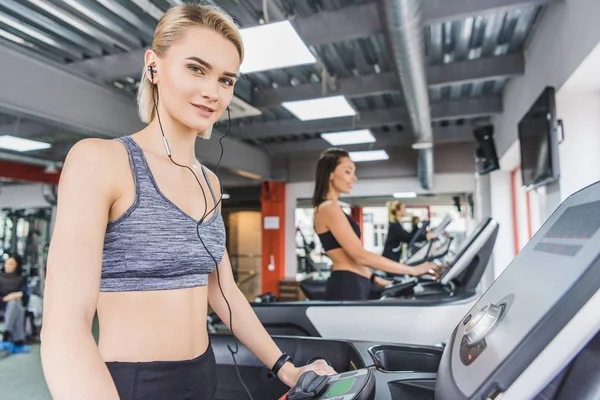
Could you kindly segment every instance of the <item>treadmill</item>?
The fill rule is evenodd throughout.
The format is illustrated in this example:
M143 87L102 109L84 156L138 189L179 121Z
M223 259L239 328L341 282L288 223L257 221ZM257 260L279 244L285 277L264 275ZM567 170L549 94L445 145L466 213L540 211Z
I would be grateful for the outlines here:
M487 217L466 241L450 262L452 267L440 282L410 282L407 289L402 283L385 289L382 299L361 301L314 301L259 303L252 303L253 310L267 330L272 335L306 336L311 337L329 337L352 340L375 340L385 342L395 342L436 345L446 341L455 323L474 303L480 295L477 285L482 274L488 264L496 238L498 223ZM429 295L419 295L417 287L428 287L430 291L437 291ZM435 285L452 288L452 296L445 292L446 289L438 290Z
M274 337L277 344L290 355L296 365L304 365L317 358L324 358L338 373L315 384L302 399L371 400L525 400L591 400L600 397L600 234L600 182L580 191L564 201L486 292L456 321L446 348L376 342L310 338ZM299 392L298 385L290 390L275 377L243 346L236 357L242 377L256 399L278 399L287 392L293 395ZM232 337L214 336L210 339L215 350L219 376L216 400L247 399L234 369L231 355L224 347L232 342ZM307 383L315 377L305 373L299 383Z
M426 276L418 278L399 278L392 287L385 289L382 293L382 298L415 297L433 297L437 298L457 295L464 296L474 295L485 271L493 250L499 228L498 222L488 217L482 220L470 236L464 240L459 248L452 257L448 257L452 239L448 238L442 241L436 240L430 242L407 260L406 264L411 266L418 265L426 261L434 261L449 268L443 269L439 280L434 280Z

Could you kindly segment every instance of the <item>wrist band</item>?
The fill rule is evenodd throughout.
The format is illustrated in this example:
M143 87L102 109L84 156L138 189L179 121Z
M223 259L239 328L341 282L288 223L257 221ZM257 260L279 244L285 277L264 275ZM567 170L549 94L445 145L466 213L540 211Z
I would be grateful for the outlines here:
M277 376L280 369L282 368L285 363L291 360L291 358L288 354L284 353L279 357L279 358L271 369L271 372L276 376Z

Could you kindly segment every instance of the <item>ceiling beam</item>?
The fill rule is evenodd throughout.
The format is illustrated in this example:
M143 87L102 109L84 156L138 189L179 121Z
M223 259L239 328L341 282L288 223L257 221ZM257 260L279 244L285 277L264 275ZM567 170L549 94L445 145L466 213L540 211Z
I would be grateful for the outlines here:
M23 138L27 138L45 134L53 130L47 125L32 121L18 121L8 124L0 125L0 134L5 135L10 135L19 137Z
M387 125L403 124L408 120L407 111L402 108L394 108L362 112L354 117L347 117L326 119L310 121L300 121L295 119L262 123L242 124L232 127L231 134L236 137L257 139L278 136L308 133L318 133L356 129L365 129ZM436 103L431 105L431 115L433 120L450 120L495 114L502 111L502 102L499 96L470 99Z
M69 72L47 60L23 53L8 45L0 45L0 57L3 69L12 73L0 74L0 109L9 114L21 116L25 119L46 120L51 124L85 135L107 137L118 137L136 132L145 126L139 121L135 99L103 85ZM270 158L266 152L232 138L225 141L226 155L221 163L223 167L236 171L241 171L269 178L270 168ZM215 165L220 154L219 142L219 133L215 132L212 139L203 143L199 140L196 148L197 158Z
M405 109L386 109L361 113L355 117L347 117L326 119L311 121L301 121L295 119L262 123L242 124L232 127L231 132L233 136L244 138L265 138L283 135L290 135L306 133L315 133L353 129L359 129L368 128L376 126L390 125L402 123L407 120L407 115Z
M337 95L342 95L349 98L374 95L393 92L401 92L397 76L393 71L388 73L374 74L355 77L341 78L336 81L337 90L328 90L323 93L323 86L319 83L260 90L252 93L251 105L262 108L278 107L284 102L318 98ZM428 83L430 87L443 86L452 84L491 80L500 78L523 75L525 70L524 54L511 54L507 55L427 67Z
M308 46L314 46L371 36L371 35L382 31L379 15L379 11L376 2L363 4L350 6L336 11L322 11L309 17L292 19L292 23L299 35Z
M313 153L319 153L328 148L333 147L330 143L320 138L313 138L315 139L304 140L300 142L292 142L264 145L261 147L273 155L279 155ZM390 133L377 135L377 139L375 143L339 146L349 151L384 150L393 147L411 146L414 142L414 138L411 133L406 131L399 133ZM433 129L433 134L434 144L439 144L461 142L469 142L473 141L473 127L466 125L460 126L438 127Z
M450 120L461 119L466 119L492 115L501 113L503 111L502 102L502 96L490 96L434 103L430 104L431 116L432 121Z
M278 107L284 102L304 100L339 95L347 97L358 97L399 91L399 86L396 74L392 72L387 73L367 75L356 77L341 78L335 81L337 90L328 90L323 93L323 86L319 83L314 84L310 83L297 86L291 86L274 89L266 89L253 92L251 102L253 106L260 108Z
M447 85L491 80L522 75L525 73L525 61L523 53L516 53L507 55L471 60L427 67L427 80L429 87L438 87Z
M563 0L455 0L451 1L443 0L424 0L422 3L422 22L424 26L447 21L463 19L472 16L492 13L503 12L513 9L531 6L538 6L547 5L559 2Z

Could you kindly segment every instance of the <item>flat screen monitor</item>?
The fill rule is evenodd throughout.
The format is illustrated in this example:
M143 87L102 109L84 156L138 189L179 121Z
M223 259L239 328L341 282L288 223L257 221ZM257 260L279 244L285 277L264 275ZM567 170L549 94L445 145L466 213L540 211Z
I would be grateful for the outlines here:
M518 124L518 131L521 154L521 171L523 184L528 190L544 185L559 179L558 144L555 99L555 90L551 87L547 87L538 98Z

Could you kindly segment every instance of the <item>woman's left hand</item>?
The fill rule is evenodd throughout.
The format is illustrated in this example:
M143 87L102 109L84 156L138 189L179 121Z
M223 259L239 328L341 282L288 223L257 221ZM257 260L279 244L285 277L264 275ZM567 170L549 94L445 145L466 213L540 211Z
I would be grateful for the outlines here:
M291 363L287 363L280 369L279 376L280 380L291 388L295 386L298 380L302 374L308 371L313 371L320 375L333 375L337 373L334 369L327 364L324 360L320 359L315 361L310 364L300 367L294 367Z

